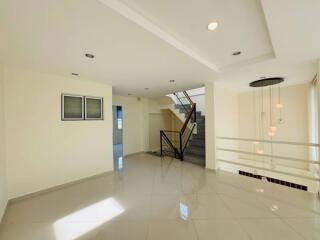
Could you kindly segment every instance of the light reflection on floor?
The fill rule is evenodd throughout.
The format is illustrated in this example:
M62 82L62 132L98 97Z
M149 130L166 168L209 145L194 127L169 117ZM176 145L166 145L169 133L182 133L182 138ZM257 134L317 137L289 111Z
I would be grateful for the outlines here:
M113 145L113 150L114 166L115 170L119 170L123 169L123 145L121 144L115 144L117 145Z
M188 212L189 210L187 205L183 203L180 202L179 207L180 205L180 215L181 219L186 220L188 219Z
M123 157L119 157L118 160L118 169L123 169Z
M114 159L115 172L111 173L77 184L32 198L10 204L3 221L0 226L0 239L7 240L139 240L205 240L209 239L244 240L256 239L263 240L316 240L320 239L320 204L316 197L309 193L262 181L221 171L214 173L198 166L170 158L160 158L153 155L139 154L124 158L121 153Z
M119 215L125 211L125 210L116 200L112 198L107 199L84 208L77 211L58 220L54 224L54 229L55 235L57 240L74 240L91 231L103 224ZM80 224L75 227L72 223L79 222Z

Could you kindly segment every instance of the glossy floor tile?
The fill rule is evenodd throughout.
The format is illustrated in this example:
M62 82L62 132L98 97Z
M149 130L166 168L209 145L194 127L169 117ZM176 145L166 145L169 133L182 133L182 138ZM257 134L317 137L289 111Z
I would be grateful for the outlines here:
M8 208L0 228L0 240L71 240L75 239L84 240L155 240L160 239L171 240L204 240L211 239L220 240L249 239L253 240L320 239L320 205L317 197L309 193L221 171L215 173L201 167L170 158L161 158L146 154L140 154L123 158L120 147L115 156L115 172L55 191L44 194L11 204Z

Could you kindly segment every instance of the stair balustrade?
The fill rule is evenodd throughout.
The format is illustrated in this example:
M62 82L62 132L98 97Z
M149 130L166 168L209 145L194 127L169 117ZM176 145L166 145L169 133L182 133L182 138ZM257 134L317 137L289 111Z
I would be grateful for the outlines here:
M179 159L183 161L184 159L184 153L194 131L196 126L197 117L196 110L196 103L193 102L185 90L181 93L174 93L174 95L177 99L177 101L182 105L179 105L184 111L186 115L186 119L181 127L180 131L162 130L160 132L160 152L161 156L168 155Z

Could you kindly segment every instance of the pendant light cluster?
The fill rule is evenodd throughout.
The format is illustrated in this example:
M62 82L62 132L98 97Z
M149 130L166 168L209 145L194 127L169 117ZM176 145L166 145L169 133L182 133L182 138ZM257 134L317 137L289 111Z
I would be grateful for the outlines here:
M276 123L281 124L284 122L282 116L282 110L284 106L281 100L281 92L280 85L284 80L284 78L277 77L275 78L264 78L250 83L250 86L256 88L261 88L257 97L254 91L254 104L258 101L259 111L258 120L255 113L255 132L258 125L259 133L259 138L263 140L266 134L272 139L276 134L278 129L274 121L274 111L275 109L279 110L280 117ZM252 142L255 146L256 152L259 154L264 154L264 144L261 146L260 142ZM274 104L274 85L278 85L278 92L277 103ZM268 124L267 133L265 126L265 117L269 115L269 120ZM269 110L270 113L266 114L266 111ZM268 87L267 91L264 90ZM256 110L256 104L254 108ZM267 92L267 94L264 93Z

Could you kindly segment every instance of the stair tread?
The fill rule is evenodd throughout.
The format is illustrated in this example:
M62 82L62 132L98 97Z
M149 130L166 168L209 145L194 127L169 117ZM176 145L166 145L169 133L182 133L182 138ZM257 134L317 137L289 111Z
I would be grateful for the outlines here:
M192 136L185 150L184 155L184 159L185 161L204 166L205 164L205 117L206 116L202 115L201 111L195 111L196 121L193 121L194 119L193 115L190 122L195 123L197 124L197 132L196 134L192 134ZM188 114L191 109L191 105L189 104L175 104L175 109L176 109L187 118ZM173 155L173 153L163 153L166 155Z
M186 154L184 157L184 161L193 163L194 164L200 165L204 166L205 164L205 156L197 156Z
M202 150L197 151L193 149L186 149L185 152L185 154L190 155L197 156L201 156L201 157L205 156L205 149L204 151Z

